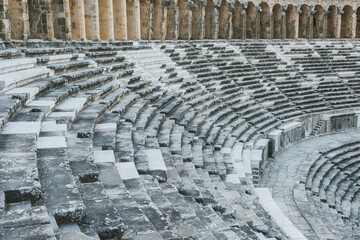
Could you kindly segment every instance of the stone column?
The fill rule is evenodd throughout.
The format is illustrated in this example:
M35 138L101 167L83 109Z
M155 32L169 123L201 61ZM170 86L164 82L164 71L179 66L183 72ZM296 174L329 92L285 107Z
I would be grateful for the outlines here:
M351 37L352 39L356 38L357 22L357 17L356 10L354 10L352 16L352 37Z
M228 23L227 30L226 38L229 40L231 40L233 36L233 9L230 5L229 7L229 11L227 23Z
M98 0L84 0L85 8L85 12L86 32L87 40L100 41L100 32L99 13Z
M269 11L270 24L269 29L270 27L269 35L269 39L273 39L274 37L274 15L272 11L270 13Z
M9 11L8 0L0 0L0 40L7 41L11 40L11 33L10 20L8 19L9 15Z
M302 13L301 6L302 5L297 5L295 11L295 25L294 23L295 30L294 35L294 39L298 40L299 36L299 22L300 14Z
M100 33L100 37L102 40L109 41L113 41L114 39L114 29L113 0L99 0L99 13Z
M51 0L43 0L45 1L41 3L42 15L41 14L42 19L41 21L42 25L42 29L43 37L45 40L54 40L54 32L53 17L51 4Z
M247 15L246 10L248 6L248 3L247 2L243 2L242 5L241 14L240 12L241 24L241 39L244 40L246 39L246 21Z
M219 11L217 6L215 5L211 6L207 6L206 9L206 16L209 20L209 22L207 22L205 27L206 29L205 34L205 38L210 39L218 39L219 29Z
M77 40L82 40L80 41L86 40L86 36L85 17L84 0L70 0L71 16L71 27L72 25L71 31L72 35L72 39Z
M260 39L260 30L261 32L260 25L260 21L262 9L261 6L257 6L256 9L256 26L255 35L255 39Z
M149 0L141 0L140 5L141 3L141 9L140 7L141 13L140 12L141 20L141 39L146 40L151 40L153 35L151 27L153 23L153 16L154 10L153 6L150 2Z
M194 3L191 1L187 2L186 1L186 6L179 6L180 24L179 22L180 28L179 35L179 39L188 40L192 39L191 38L192 32L192 11L195 7Z
M337 23L336 27L335 38L338 39L341 37L341 26L342 16L344 13L343 6L339 6L338 9L337 14L336 18L337 16Z
M286 37L286 12L288 8L288 5L284 5L282 6L281 19L281 39L285 39Z
M316 14L316 11L314 6L312 5L311 4L309 13L308 18L309 18L308 23L309 26L307 27L309 28L308 35L308 39L313 39L314 33L313 24L314 14Z
M192 39L199 40L200 40L204 39L205 33L205 6L203 1L202 0L198 0L196 6L197 4L196 8L193 8L192 15L193 15L192 32Z
M128 0L127 3L127 26L128 38L131 40L139 40L141 39L140 14L140 0Z
M70 5L69 0L63 0L64 16L64 28L63 33L64 31L65 40L70 40L72 39L71 32L71 24L70 9Z
M171 1L171 5L170 3L167 7L167 20L166 37L164 37L168 40L177 40L179 36L179 9L177 5L174 1Z
M127 40L127 23L126 4L126 0L113 0L113 5L114 11L113 9L114 23L114 34L115 40L124 41L122 40Z
M328 7L326 8L324 8L323 24L323 29L322 38L325 39L327 38L327 34L328 16L329 12Z

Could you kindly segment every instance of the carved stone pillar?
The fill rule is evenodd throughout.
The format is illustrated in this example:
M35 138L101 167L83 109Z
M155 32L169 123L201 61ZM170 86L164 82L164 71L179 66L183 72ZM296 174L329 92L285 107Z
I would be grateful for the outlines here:
M99 15L99 11L98 0L84 0L85 6L85 12L86 32L87 40L100 41L100 30Z
M140 19L140 0L128 0L127 3L127 26L128 38L131 40L140 40L141 38Z
M327 37L328 22L328 18L329 10L327 6L326 8L324 8L323 24L323 32L321 38L326 39Z
M7 41L11 40L11 31L10 20L8 19L9 15L9 11L8 0L0 0L0 6L3 6L1 7L0 8L0 40Z
M343 6L339 6L338 9L336 19L337 17L336 21L337 23L336 25L335 38L338 39L341 37L341 26L342 16L344 13Z
M153 6L150 2L149 0L141 0L140 2L141 8L140 7L141 14L140 12L141 20L141 39L146 40L151 40L153 35L151 27L153 24L153 18L154 10Z
M219 12L218 8L214 5L212 6L206 6L206 14L205 18L206 22L205 31L205 38L208 39L218 39L219 29Z
M126 4L126 0L113 0L113 4L114 28L114 36L115 40L124 41L122 40L127 40L127 23Z
M248 4L249 3L245 2L243 4L242 2L242 7L240 16L241 22L241 39L244 40L246 39L246 27L247 29L246 22L247 15L246 11Z
M191 38L192 32L192 10L196 7L192 1L187 2L185 1L181 3L184 4L186 4L186 6L179 6L179 13L180 17L179 28L180 29L179 34L179 39L188 40L192 39Z
M274 37L274 16L273 12L270 12L269 15L270 21L270 25L269 29L270 27L269 34L269 39L273 39Z
M199 40L200 40L204 39L205 33L205 6L203 1L201 0L198 0L194 1L194 2L196 6L192 10L192 19L193 17L192 26L192 39Z
M288 8L288 5L284 5L282 6L281 19L281 39L285 39L286 37L286 12Z
M315 7L312 5L311 4L309 13L308 18L309 18L308 22L309 28L308 35L308 39L313 39L314 34L314 30L313 25L314 15L316 12Z
M109 41L113 41L114 39L114 32L113 5L113 1L111 0L99 0L99 13L100 33L100 37L102 40Z
M169 3L171 2L167 1L152 0L154 11L153 19L154 19L152 27L153 37L153 39L158 40L165 40L166 35L167 23L167 4L171 4Z
M260 39L260 32L261 30L260 25L260 21L262 9L261 6L257 6L256 9L256 22L255 35L255 39Z
M295 11L295 21L294 28L295 26L294 39L296 39L296 41L299 37L299 22L300 14L302 13L301 6L302 5L297 5Z
M227 27L226 39L230 40L231 38L232 40L233 34L233 10L232 12L233 8L230 6L229 5L229 9L232 9L229 12L228 16Z
M352 39L356 38L357 18L356 9L354 12L353 10L352 19L352 34L351 38L354 38Z
M169 6L168 4L167 15L167 24L166 35L166 39L171 40L177 40L179 36L179 8L177 5L173 0Z
M72 39L77 40L86 40L86 34L85 17L84 0L70 0L71 18L71 27L72 25L71 31L72 35Z

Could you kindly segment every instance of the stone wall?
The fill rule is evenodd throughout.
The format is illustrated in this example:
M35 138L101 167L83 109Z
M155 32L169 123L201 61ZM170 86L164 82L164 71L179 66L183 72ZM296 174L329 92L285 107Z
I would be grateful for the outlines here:
M241 2L237 0L0 0L0 39L4 40L17 39L21 40L34 39L87 40L103 41L120 40L155 40L226 39L263 39L334 38L353 38L360 37L360 27L358 21L360 17L360 3L355 0L336 1L326 0L310 1L292 0L288 1L282 0L257 1Z

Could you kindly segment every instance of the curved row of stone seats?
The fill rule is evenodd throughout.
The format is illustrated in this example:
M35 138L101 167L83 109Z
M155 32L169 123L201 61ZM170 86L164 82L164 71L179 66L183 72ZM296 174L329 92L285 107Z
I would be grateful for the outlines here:
M351 187L357 184L358 180L357 175L358 171L358 167L354 167L358 162L357 158L359 149L358 142L344 144L325 152L321 152L318 157L309 168L308 172L304 173L304 177L303 188L298 188L294 189L294 199L303 216L312 224L322 218L323 225L321 228L317 225L313 225L313 230L318 234L323 234L331 238L335 238L346 228L349 234L357 234L358 216L358 204L357 199L353 198L356 191L351 191ZM305 210L310 208L312 212L311 214Z
M38 150L30 162L23 164L25 169L35 169L35 174L30 177L26 174L18 179L18 186L27 188L40 195L24 195L20 199L16 188L5 191L5 211L9 216L14 203L30 201L24 209L36 210L31 201L46 206L50 217L46 217L43 225L54 227L51 234L62 235L69 231L101 239L124 235L124 240L138 237L164 239L191 237L201 239L282 237L286 236L259 203L254 187L260 174L262 162L266 160L269 142L264 138L274 129L286 129L278 118L269 112L270 106L261 103L272 101L271 94L276 93L275 99L286 99L280 88L266 88L266 83L273 83L271 76L276 64L285 64L271 52L249 72L250 79L256 79L261 74L261 80L254 90L242 84L246 76L231 75L234 67L244 63L246 70L258 51L264 51L264 44L253 43L255 50L243 55L232 45L213 42L178 43L146 45L141 53L127 49L123 51L116 47L100 44L84 50L84 59L53 63L43 66L55 69L55 76L26 84L21 87L38 86L40 90L28 98L22 98L25 105L3 129L2 134L16 138L21 137L26 138L23 128L30 123L34 125L30 133L34 141L28 141L29 148ZM292 76L286 71L279 71L277 77L282 78ZM11 149L20 149L24 140L13 145ZM43 55L51 54L55 51L27 53ZM294 114L281 118L285 121L293 120ZM150 60L152 55L156 55L154 62ZM63 183L58 187L54 187L56 183Z

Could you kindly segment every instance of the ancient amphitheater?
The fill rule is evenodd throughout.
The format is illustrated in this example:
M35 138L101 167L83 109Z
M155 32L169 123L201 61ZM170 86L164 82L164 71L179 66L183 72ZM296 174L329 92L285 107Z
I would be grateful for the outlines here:
M360 2L356 0L274 0L249 2L232 0L0 0L0 240L89 240L118 239L133 240L288 239L342 239L347 240L360 239Z

